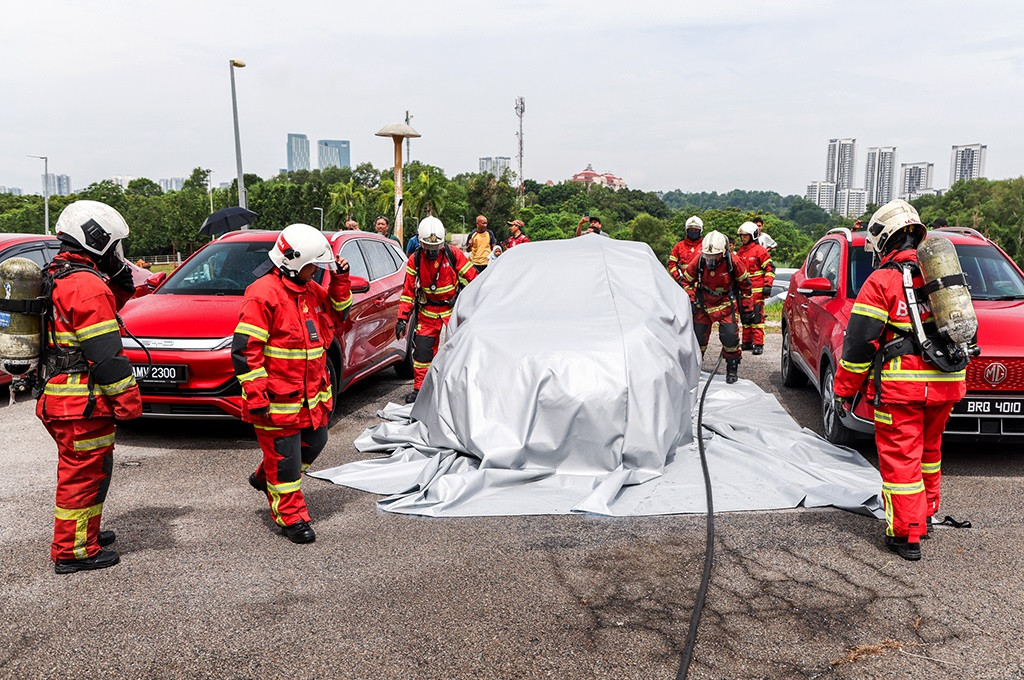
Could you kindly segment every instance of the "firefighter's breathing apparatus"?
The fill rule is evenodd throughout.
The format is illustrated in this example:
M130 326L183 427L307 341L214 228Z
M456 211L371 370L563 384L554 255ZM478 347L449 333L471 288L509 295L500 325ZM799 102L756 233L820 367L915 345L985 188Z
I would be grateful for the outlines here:
M94 387L89 364L79 347L63 347L56 342L52 296L56 281L76 272L87 272L101 278L101 274L91 267L66 261L50 264L41 270L34 261L15 257L0 264L0 370L13 376L15 380L10 393L12 402L18 389L31 388L33 397L38 398L49 379L63 373L89 373L89 404L85 418L90 416L95 403ZM128 331L119 315L114 314L119 327L141 347L146 354L148 365L152 366L152 357L147 347Z

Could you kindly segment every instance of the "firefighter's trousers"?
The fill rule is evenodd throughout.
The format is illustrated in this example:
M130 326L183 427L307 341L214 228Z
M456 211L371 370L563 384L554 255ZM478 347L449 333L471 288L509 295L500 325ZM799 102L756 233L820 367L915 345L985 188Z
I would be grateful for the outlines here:
M420 389L433 359L437 352L442 329L447 325L449 317L430 316L421 308L417 316L417 320L413 342L413 359L414 381L413 386L416 391Z
M737 322L735 312L731 310L709 314L703 310L698 310L693 319L693 328L703 355L709 341L713 323L718 322L719 337L722 347L722 357L731 358L741 357L739 326Z
M912 541L927 532L926 518L934 515L938 510L940 498L942 436L954 402L940 402L932 404L882 404L875 408L875 437L882 480L882 491L887 525L886 532L888 536L907 537Z
M57 444L58 458L54 535L51 551L51 560L78 560L94 556L100 549L98 541L103 504L108 490L113 463L115 427L113 418L44 421L44 425Z
M325 446L328 438L328 429L326 425L319 428L275 428L256 425L255 429L258 442L263 452L263 460L255 474L261 481L265 479L272 518L279 526L290 526L300 521L311 521L300 486L302 474L315 460Z
M763 294L759 291L755 291L752 296L753 300L753 312L755 316L755 320L753 324L743 326L742 335L742 342L763 346L764 342L764 332L765 324L764 305Z

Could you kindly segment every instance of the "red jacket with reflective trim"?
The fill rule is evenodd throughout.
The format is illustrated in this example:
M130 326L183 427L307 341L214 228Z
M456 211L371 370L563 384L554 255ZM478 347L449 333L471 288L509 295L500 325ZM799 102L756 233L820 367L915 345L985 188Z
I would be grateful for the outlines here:
M749 311L753 307L750 279L742 262L733 252L726 255L732 258L733 270L731 277L724 257L720 258L716 267L708 267L706 263L701 267L702 257L695 257L683 271L682 284L693 302L701 303L696 296L699 287L704 309L714 320L722 320L731 314L735 304L729 295L733 290L733 277L735 277L740 294L740 310ZM700 269L703 269L699 286L697 280Z
M302 286L289 280L276 270L255 280L246 290L232 345L232 361L243 390L242 420L256 425L295 428L325 426L332 408L332 390L327 367L327 350L335 337L335 325L343 322L352 300L348 273L331 274L329 291L313 280ZM270 409L266 415L252 414L252 410L266 408Z
M47 344L52 348L56 344L69 349L81 351L93 374L95 405L90 418L115 418L126 421L142 415L141 398L130 362L124 354L116 313L133 294L109 286L101 279L91 259L77 254L63 252L56 255L48 269L54 271L66 263L85 266L97 273L78 271L56 279L52 296L54 322L53 333ZM57 375L49 379L37 404L37 415L42 421L75 420L83 418L89 402L88 372Z
M669 273L676 281L682 285L682 273L692 260L701 253L702 247L702 242L699 238L695 241L685 238L676 243L669 256L667 269Z
M744 245L737 249L736 253L743 262L750 277L752 289L757 293L761 293L763 288L772 286L775 278L775 272L770 255L766 249L757 242L752 240L749 244Z
M434 318L448 318L451 314L452 306L458 294L458 287L460 283L465 286L476 277L477 272L465 255L458 249L445 246L454 256L457 271L453 269L444 249L433 261L421 250L413 251L407 262L406 275L397 319L406 320L410 319L417 294L421 296L420 305L422 314Z
M880 347L897 336L895 329L912 331L900 269L880 268L870 274L860 291L852 308L841 359L834 380L834 391L837 396L852 397L867 384L867 398L873 399L875 392L871 364ZM958 401L966 394L965 371L945 373L936 369L920 355L910 354L895 357L881 368L882 401L890 403L930 403ZM910 249L891 252L882 259L883 265L889 262L917 262L917 250ZM919 307L923 323L931 318L930 306L924 304ZM915 276L913 282L915 289L924 285L921 276Z

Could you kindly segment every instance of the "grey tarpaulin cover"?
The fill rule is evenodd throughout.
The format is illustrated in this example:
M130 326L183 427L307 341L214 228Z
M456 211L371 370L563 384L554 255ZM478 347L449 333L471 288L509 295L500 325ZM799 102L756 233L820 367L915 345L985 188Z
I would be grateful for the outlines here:
M556 514L580 511L612 515L646 515L705 511L704 488L693 430L700 352L692 331L688 299L645 244L588 236L572 240L526 244L507 251L459 296L448 337L433 362L414 408L390 405L380 414L390 421L366 430L356 441L357 450L391 454L318 472L312 476L388 496L379 503L387 511L438 516ZM880 480L877 472L858 453L831 445L796 424L774 398L747 381L728 386L716 379L705 406L705 435L717 509L727 511L829 505L877 515Z

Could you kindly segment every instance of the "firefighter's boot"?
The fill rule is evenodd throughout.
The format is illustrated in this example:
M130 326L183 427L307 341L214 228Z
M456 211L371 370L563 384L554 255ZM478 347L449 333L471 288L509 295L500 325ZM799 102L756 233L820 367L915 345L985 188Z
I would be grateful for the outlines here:
M405 397L405 403L410 404L415 403L419 393L419 389L415 389Z
M752 354L755 355L762 355L763 353L763 345L753 345L752 350Z
M921 550L919 542L910 543L906 537L898 537L886 536L885 541L887 548L896 553L902 558L909 561L917 561L921 559Z
M119 563L119 557L118 553L112 550L101 550L93 556L88 558L72 560L56 560L54 571L58 574L68 574L80 571L101 569L114 566Z
M294 543L301 544L314 542L317 539L315 533L307 521L300 521L292 525L284 527L283 532L286 537Z
M731 357L726 359L726 384L732 384L738 381L738 367L740 363L740 359L737 357Z
M750 351L754 349L754 345L753 342L743 342L741 345L741 350L744 351Z

